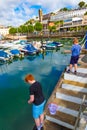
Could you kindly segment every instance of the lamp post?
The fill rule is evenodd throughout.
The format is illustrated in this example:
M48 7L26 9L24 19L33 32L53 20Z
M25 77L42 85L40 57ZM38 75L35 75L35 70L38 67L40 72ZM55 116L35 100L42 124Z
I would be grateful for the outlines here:
M27 37L29 34L29 30L27 25Z
M19 41L19 35L18 26L17 28L17 37Z
M43 33L41 31L41 43L43 47Z

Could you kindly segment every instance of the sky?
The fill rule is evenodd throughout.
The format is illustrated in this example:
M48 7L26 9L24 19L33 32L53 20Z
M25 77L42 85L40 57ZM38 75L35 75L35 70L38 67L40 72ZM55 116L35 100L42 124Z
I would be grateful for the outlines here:
M85 1L83 2L87 3L87 0L0 0L0 25L8 26L12 26L17 27L23 24L29 20L30 19L38 17L38 10L41 9L42 9L44 15L45 14L52 12L55 12L62 8L66 7L69 8L76 8L78 7L78 3L82 1Z

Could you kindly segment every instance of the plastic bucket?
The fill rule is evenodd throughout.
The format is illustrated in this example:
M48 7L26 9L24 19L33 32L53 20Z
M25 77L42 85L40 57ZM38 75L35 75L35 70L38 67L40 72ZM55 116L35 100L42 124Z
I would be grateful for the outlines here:
M52 103L48 105L48 108L51 115L55 115L58 107L56 104Z

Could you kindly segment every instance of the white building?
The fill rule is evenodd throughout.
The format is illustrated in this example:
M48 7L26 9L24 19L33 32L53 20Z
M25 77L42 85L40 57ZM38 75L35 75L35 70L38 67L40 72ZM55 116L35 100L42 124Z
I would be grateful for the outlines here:
M87 12L87 8L83 8L85 9L77 9L69 11L60 11L56 12L56 14L52 16L51 15L50 21L54 21L63 20L70 18L77 17L83 17L86 12Z
M9 34L9 28L1 27L0 28L0 35L3 35L4 36Z

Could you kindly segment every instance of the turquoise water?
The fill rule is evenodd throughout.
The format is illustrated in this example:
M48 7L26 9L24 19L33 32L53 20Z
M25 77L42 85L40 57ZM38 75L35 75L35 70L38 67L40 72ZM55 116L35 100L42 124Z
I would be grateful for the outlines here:
M61 74L65 68L69 63L70 57L71 56L66 54L60 53L63 51L63 47L60 49L62 50L54 51L45 52L47 53L44 55L40 54L36 56L30 57L28 56L21 60L20 59L16 60L9 64L5 64L0 66L0 130L31 130L34 123L33 121L31 107L33 105L29 105L27 102L29 98L29 85L24 82L24 78L26 74L31 73L35 76L36 80L38 80L42 85L43 91L46 98L47 99L48 99L54 88L56 84L59 79Z

